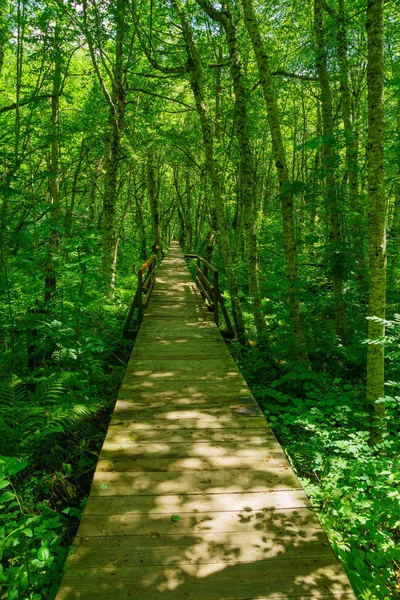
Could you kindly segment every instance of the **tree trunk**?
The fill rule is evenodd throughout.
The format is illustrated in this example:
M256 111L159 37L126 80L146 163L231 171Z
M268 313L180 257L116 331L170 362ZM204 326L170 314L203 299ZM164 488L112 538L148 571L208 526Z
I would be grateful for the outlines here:
M218 166L214 157L214 145L212 124L205 99L203 79L203 75L191 28L188 20L176 0L171 1L179 16L187 49L190 83L201 125L205 156L205 167L211 183L213 202L212 212L214 212L218 226L218 240L226 272L232 306L232 313L238 338L241 343L246 344L246 337L239 295L239 291L228 231L228 225L221 190Z
M0 0L0 75L3 68L5 52L5 48L8 38L8 30L7 17L9 10L9 4L7 0Z
M335 309L335 318L336 332L343 344L348 344L348 330L346 316L346 310L343 292L343 272L344 258L342 244L341 217L342 212L339 206L335 171L337 160L335 145L332 106L332 99L327 70L327 53L325 43L323 12L322 0L314 0L314 26L316 45L316 67L318 73L321 95L323 137L324 135L323 154L325 172L327 209L329 217L330 257Z
M268 332L262 307L262 303L258 277L259 265L256 230L256 212L255 207L256 191L253 155L250 142L243 76L236 31L230 12L226 10L223 14L222 24L224 28L229 51L231 73L235 98L236 120L236 132L238 144L241 179L241 196L244 213L244 225L246 237L246 249L249 289L257 333L264 335ZM208 12L206 4L199 0L199 2ZM210 16L213 17L213 12L209 12Z
M368 338L379 343L368 343L367 370L367 402L371 411L371 443L374 444L381 439L382 418L384 417L384 405L376 404L376 400L384 396L384 347L382 342L385 334L386 284L386 212L384 178L384 139L385 125L384 102L384 0L369 0L367 14L368 58L367 76L368 94L368 135L367 158L368 171L369 255L369 271L370 275L369 292L369 307Z
M154 244L158 246L161 250L162 245L160 221L158 207L157 187L154 160L154 155L152 150L148 150L147 157L147 187L153 226L153 234Z
M117 197L117 187L119 163L121 156L121 139L124 122L127 89L124 77L126 69L124 65L124 53L126 18L126 8L127 0L117 0L115 4L115 63L109 72L111 77L111 94L108 90L100 70L96 56L94 41L90 27L87 0L83 0L84 20L84 31L88 45L93 65L105 98L109 106L109 112L105 144L104 161L104 179L102 225L103 262L103 271L106 287L106 294L110 297L114 297L118 243L115 220Z
M395 196L393 210L393 214L391 226L390 231L390 238L394 240L398 240L400 236L400 96L397 102L397 119L396 126L397 130L396 134L397 140L396 159L397 165L397 180L395 188Z
M354 111L352 107L351 94L349 80L348 46L344 0L339 0L338 5L338 12L335 16L337 21L337 40L339 67L339 74L342 112L344 128L346 153L346 175L345 179L348 190L348 194L349 204L352 210L350 221L351 242L353 250L353 254L357 264L357 283L358 287L363 288L362 279L364 278L365 262L363 248L363 231L359 226L359 215L362 210L359 194L358 157L358 134L355 126Z
M105 173L104 178L102 225L103 259L103 273L105 278L106 288L106 294L112 298L115 291L116 264L117 256L117 242L115 226L115 220L117 197L117 184L121 137L120 123L115 123L114 117L110 115L108 123L108 131L105 145L104 162Z
M265 49L251 0L242 0L246 25L253 47L256 56L263 93L267 111L269 126L271 134L274 159L278 177L282 201L283 233L286 264L286 275L289 305L296 343L296 354L298 359L309 364L306 342L302 320L298 283L298 274L296 245L293 210L293 195L289 187L289 179L287 163L281 130L278 106L273 86L273 82L269 65L269 59Z
M191 253L193 250L193 236L192 213L192 200L190 180L190 173L187 169L186 174L185 190L186 200L186 221L187 243L188 249Z
M49 215L50 214L51 229L48 242L47 251L44 267L44 301L46 310L49 310L50 303L54 303L56 291L56 260L59 254L59 220L61 216L60 201L59 174L59 104L62 82L62 62L60 36L60 28L56 23L54 33L54 69L52 89L50 129L51 133L51 139L50 148L47 157L47 164L50 175L49 183L50 205Z

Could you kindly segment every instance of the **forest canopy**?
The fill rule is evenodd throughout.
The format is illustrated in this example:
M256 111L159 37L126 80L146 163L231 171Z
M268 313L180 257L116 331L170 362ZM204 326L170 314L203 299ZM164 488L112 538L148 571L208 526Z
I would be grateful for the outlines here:
M0 266L1 383L0 392L0 518L1 598L54 598L68 551L87 496L91 478L132 344L122 338L123 325L136 289L138 267L156 251L159 261L172 240L178 240L184 252L201 255L219 268L221 289L236 332L230 349L311 498L359 597L368 600L398 597L400 589L399 424L400 349L400 2L377 0L225 0L220 3L201 0L0 0Z

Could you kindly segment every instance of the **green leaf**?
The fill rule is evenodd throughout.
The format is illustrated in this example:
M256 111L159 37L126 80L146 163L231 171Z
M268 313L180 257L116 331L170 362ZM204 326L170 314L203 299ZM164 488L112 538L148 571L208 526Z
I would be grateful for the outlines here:
M171 521L174 522L179 522L181 518L180 515L175 514L171 516Z
M44 562L50 557L50 553L48 548L46 547L42 547L38 550L37 555L37 556L39 560Z
M9 491L7 491L0 496L0 503L6 502L15 498L15 494Z
M7 459L5 463L4 468L8 475L12 476L23 470L28 464L28 462L20 461L17 458L13 457L8 459Z
M101 489L106 489L108 486L107 482L102 482L99 487Z

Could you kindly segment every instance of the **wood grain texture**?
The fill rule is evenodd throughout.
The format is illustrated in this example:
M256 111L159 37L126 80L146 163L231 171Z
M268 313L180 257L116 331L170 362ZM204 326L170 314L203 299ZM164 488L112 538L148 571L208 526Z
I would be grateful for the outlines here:
M143 319L100 456L86 507L74 544L73 551L56 600L311 600L356 600L351 587L286 457L232 358L186 267L181 249L174 242L160 267L153 293Z

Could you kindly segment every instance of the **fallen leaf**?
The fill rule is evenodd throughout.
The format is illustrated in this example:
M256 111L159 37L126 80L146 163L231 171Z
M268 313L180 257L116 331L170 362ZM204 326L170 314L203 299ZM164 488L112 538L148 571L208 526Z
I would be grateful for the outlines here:
M171 516L171 521L174 522L179 522L181 518L180 515L175 514Z

